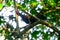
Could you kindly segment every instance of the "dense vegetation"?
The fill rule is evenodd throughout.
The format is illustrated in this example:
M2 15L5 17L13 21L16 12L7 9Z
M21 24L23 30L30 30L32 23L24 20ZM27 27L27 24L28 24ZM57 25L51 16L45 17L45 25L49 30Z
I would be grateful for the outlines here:
M15 11L15 17L12 16L9 16L10 20L12 20L15 19L15 21L17 25L15 29L13 26L4 20L4 16L0 16L0 25L1 27L0 27L0 34L1 34L0 36L5 36L5 39L8 39L8 40L18 40L19 37L21 40L24 40L25 39L25 36L28 40L37 40L38 38L39 40L60 40L60 0L40 0L38 1L38 0L19 0L19 1L18 0L16 1L16 0L0 0L0 13L4 7L7 7L7 8L12 6L14 8ZM23 31L20 31L22 28L19 28L19 25L18 25L18 16L21 16L22 13L26 14L26 15L23 15L22 19L24 21L30 25L27 25L25 27L23 27L24 29ZM22 11L20 14L18 11ZM24 18L26 18L28 22L26 22L26 20ZM25 17L23 18L23 17ZM31 30L33 30L31 31ZM3 24L3 25L2 24ZM23 25L23 24L22 24ZM30 36L31 35L31 36ZM31 37L31 38L30 38Z

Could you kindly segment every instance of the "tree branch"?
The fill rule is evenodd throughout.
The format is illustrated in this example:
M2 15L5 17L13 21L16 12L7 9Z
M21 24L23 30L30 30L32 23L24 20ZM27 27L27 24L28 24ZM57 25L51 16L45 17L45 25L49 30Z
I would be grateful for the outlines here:
M42 13L45 14L53 11L60 10L60 7L55 7L55 9L51 9L47 11L44 11L43 9ZM55 9L56 9L56 10Z
M38 18L35 16L34 16L23 10L22 11L31 16L38 20L38 21L30 25L26 26L26 27L22 32L22 34L26 33L28 30L32 28L38 24L42 24L47 26L48 27L52 29L56 32L60 34L60 30L59 30L54 26L46 21L47 20L42 20ZM53 12L51 10L48 12ZM58 9L57 7L56 9ZM55 10L54 9L54 11L55 11Z
M50 24L46 21L42 20L38 21L32 24L27 26L22 32L22 34L26 33L28 30L32 28L38 24L42 24L47 26L48 27L52 29L56 32L60 34L60 30L59 30L54 26Z

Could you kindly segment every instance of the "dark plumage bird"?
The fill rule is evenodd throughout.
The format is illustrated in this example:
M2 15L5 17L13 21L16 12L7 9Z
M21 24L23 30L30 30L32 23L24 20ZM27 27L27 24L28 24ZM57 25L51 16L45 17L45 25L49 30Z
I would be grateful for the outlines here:
M30 21L31 24L37 21L37 19L36 19L32 16L25 15L21 14L22 13L16 12L20 14L16 14L20 16L25 23L29 24ZM38 19L46 20L47 18L42 14L37 14L36 17L40 18Z
M24 15L20 13L19 12L17 9L16 14L20 16L25 23L29 24L30 21L31 24L37 21L38 20L34 18L34 17L26 15Z
M30 21L31 24L37 21L37 19L36 19L32 16L31 15L29 19L29 16L20 14L21 17L24 22L28 24ZM40 14L42 15L38 14L37 15L36 14L37 18L44 20L48 20L47 19L44 15Z
M30 21L31 24L37 21L38 20L33 17L31 15L29 19L29 16L20 14L20 16L25 23L29 24Z

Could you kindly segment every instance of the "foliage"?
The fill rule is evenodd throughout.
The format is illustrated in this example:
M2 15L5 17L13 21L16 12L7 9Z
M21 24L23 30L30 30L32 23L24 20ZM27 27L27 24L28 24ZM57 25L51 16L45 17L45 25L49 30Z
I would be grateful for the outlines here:
M38 13L43 14L47 18L47 22L49 22L51 24L57 27L60 27L60 0L43 0L43 1L39 2L37 0L25 0L23 1L22 5L21 2L19 3L16 1L16 6L20 10L24 12L30 10L30 13L31 15L35 15L36 16ZM32 40L33 38L37 39L38 38L41 37L39 36L39 37L36 35L41 34L42 36L41 35L42 39L44 39L44 40L50 40L50 37L54 36L55 34L57 37L54 38L59 38L58 34L55 33L55 31L51 32L49 27L49 30L47 30L48 28L47 26L44 26L44 25L40 25L38 27L37 26L35 27L37 29L34 31L34 30L32 30L33 32L31 32L31 35L32 35ZM2 33L4 29L5 30L5 34L4 33L6 39L8 39L8 40L13 40L13 38L11 36L13 35L13 37L18 38L18 36L17 35L20 35L17 32L15 32L13 34L10 31L12 31L14 29L13 26L10 25L10 27L8 29L10 28L10 31L9 30L6 30L2 27L2 29L0 30L0 33ZM12 6L13 5L14 6L14 3L13 0L5 0L5 5L2 4L3 1L2 0L0 0L0 10L2 10L3 6L7 6L8 7ZM2 18L0 18L0 25L5 22L1 20ZM43 8L37 7L39 5L43 6ZM47 30L45 33L44 30ZM39 11L39 12L36 11ZM40 30L40 29L42 29ZM37 31L37 30L39 30ZM27 5L28 5L28 6ZM37 10L36 9L37 9ZM15 34L14 34L15 33ZM12 35L11 35L12 34Z

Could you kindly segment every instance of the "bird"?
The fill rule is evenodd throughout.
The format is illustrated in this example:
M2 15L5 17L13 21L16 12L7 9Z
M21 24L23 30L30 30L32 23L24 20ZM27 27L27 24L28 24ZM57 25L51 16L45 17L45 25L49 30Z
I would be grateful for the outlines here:
M21 12L20 14L17 10L17 15L18 15L22 18L22 22L23 21L27 24L31 23L32 24L38 20L32 16L27 14L28 15L23 15ZM40 19L44 20L48 19L42 14L39 14L39 13L35 16Z
M25 15L20 14L20 16L24 22L28 24L31 23L31 24L37 21L37 19L35 19L35 18L31 16Z
M20 16L24 22L28 24L31 23L31 24L37 21L37 19L32 16L28 17L30 16L20 14ZM42 14L37 14L36 17L42 20L47 20L47 18Z
M23 21L27 24L31 23L31 24L37 21L38 20L34 18L34 17L27 14L28 15L23 15L23 13L19 13L18 9L17 11L16 9L16 14L21 17L22 21Z

